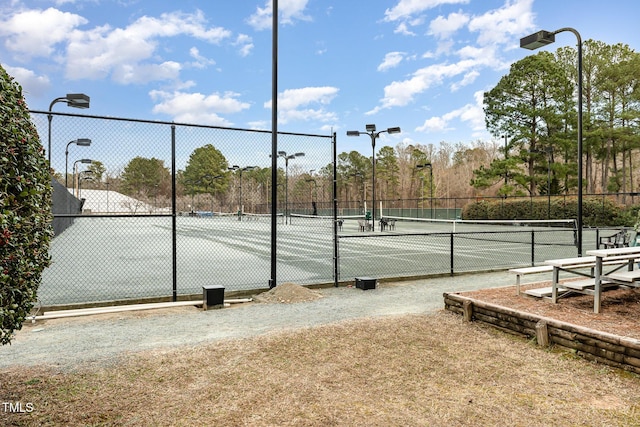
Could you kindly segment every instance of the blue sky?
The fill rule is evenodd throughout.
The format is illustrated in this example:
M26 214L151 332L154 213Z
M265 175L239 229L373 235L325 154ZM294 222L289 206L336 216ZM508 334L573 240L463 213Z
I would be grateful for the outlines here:
M531 53L519 47L519 38L541 29L552 31L564 27L575 27L584 38L626 44L637 51L640 45L637 27L640 3L635 0L279 0L279 131L320 134L339 133L340 151L359 150L368 155L370 148L365 139L344 137L346 130L364 130L366 123L376 123L379 129L400 125L402 134L384 136L383 144L394 146L399 142L428 144L469 142L492 139L483 126L482 97L508 70L510 64ZM220 0L3 0L0 4L0 64L23 85L30 109L47 110L52 100L67 93L85 92L91 96L90 114L264 129L271 129L272 59L271 4L269 0L224 1ZM575 37L570 33L562 33L551 48L577 44ZM54 110L66 110L65 104L57 104Z

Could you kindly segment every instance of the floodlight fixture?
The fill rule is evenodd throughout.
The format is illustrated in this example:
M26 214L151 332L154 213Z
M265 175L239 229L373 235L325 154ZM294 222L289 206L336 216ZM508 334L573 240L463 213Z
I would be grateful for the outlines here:
M535 33L520 39L520 47L530 50L534 50L540 48L555 42L555 32L550 32L542 30Z
M74 108L78 108L85 109L90 107L90 98L88 95L81 93L77 93L73 94L67 94L65 98L67 102L67 105Z
M401 133L401 129L402 128L398 127L387 128L387 133L392 134L394 134Z

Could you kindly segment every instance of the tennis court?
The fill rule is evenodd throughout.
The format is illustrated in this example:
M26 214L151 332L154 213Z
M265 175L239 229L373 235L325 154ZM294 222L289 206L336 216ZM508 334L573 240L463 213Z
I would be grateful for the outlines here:
M263 289L268 287L271 265L271 220L269 216L245 215L240 221L236 215L213 214L209 216L180 216L176 218L175 259L173 253L172 217L168 216L102 217L81 217L75 219L74 224L53 240L51 248L52 265L44 272L39 294L42 305L51 305L171 296L175 288L177 296L201 294L203 285L219 284L229 291ZM360 232L359 217L343 217L342 227L338 233L338 261L339 281L350 281L359 276L370 276L380 278L407 277L502 269L542 262L546 259L576 256L572 228L513 226L503 229L477 225L474 231L461 231L463 223L456 224L456 232L452 233L452 224L397 220L394 230ZM283 217L277 218L277 283L292 282L305 285L334 282L334 255L333 218L293 216L285 221ZM590 248L595 239L585 232L585 250Z

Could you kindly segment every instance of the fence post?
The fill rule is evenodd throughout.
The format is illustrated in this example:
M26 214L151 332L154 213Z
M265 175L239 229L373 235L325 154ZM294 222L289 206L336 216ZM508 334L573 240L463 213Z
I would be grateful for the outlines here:
M534 266L535 266L535 231L533 230L531 230L531 265Z
M171 124L171 159L172 167L171 165L172 193L172 276L172 298L173 302L177 302L177 230L176 207L176 139L175 141L176 129L175 124Z
M450 275L453 276L454 274L454 233L452 232L448 234L450 234Z
M333 156L332 160L333 166L333 181L332 185L333 197L333 216L334 260L334 286L338 288L339 278L339 246L338 237L337 214L337 164L336 160L337 156L337 145L336 134L334 131L332 140Z

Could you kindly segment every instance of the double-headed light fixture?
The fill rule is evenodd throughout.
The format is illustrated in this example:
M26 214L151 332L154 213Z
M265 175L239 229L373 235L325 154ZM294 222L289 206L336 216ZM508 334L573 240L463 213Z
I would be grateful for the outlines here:
M347 136L358 136L362 134L366 134L370 136L372 145L372 205L373 203L372 212L372 217L373 225L372 230L376 231L375 230L376 208L375 191L376 193L375 166L376 161L375 158L375 142L379 135L383 133L395 134L401 132L400 127L392 127L376 132L376 124L367 124L364 132L360 131L347 131Z

